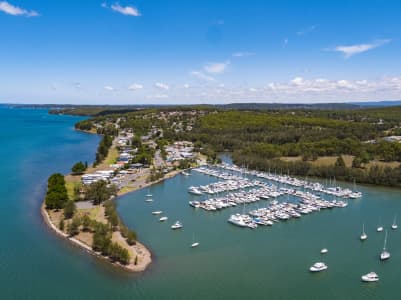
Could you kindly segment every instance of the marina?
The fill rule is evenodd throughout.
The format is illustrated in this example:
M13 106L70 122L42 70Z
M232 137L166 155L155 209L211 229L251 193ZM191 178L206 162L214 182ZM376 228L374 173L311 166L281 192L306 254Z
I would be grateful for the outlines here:
M362 193L339 187L331 188L327 188L319 183L313 182L303 181L287 176L283 177L266 173L254 172L233 165L225 164L217 166L220 170L210 167L201 167L194 170L202 174L224 180L206 185L196 186L190 186L187 192L197 195L201 195L206 194L208 198L202 201L195 200L189 201L189 205L195 208L199 208L209 211L214 211L234 207L238 205L243 205L243 210L242 214L237 213L230 216L227 222L242 227L256 228L265 225L272 226L273 222L284 221L294 218L299 218L304 215L326 209L339 208L344 208L348 206L348 202L344 199L353 199L362 197ZM245 213L245 205L260 201L264 201L264 207L255 209ZM285 202L276 200L282 198L281 196L293 197L293 202ZM338 197L343 200L325 200L319 195ZM245 178L244 175L257 176L255 177L264 178L260 180ZM218 195L224 193L224 195L210 198L210 195ZM226 173L226 171L241 173L239 174Z
M132 226L139 222L146 225L141 234L158 249L157 254L162 256L155 267L161 275L167 262L163 262L163 257L185 269L184 264L188 263L204 270L203 266L210 259L217 265L213 268L223 268L226 273L234 272L233 268L229 267L230 261L235 261L250 278L244 281L248 288L255 287L251 282L261 284L262 273L272 275L271 271L266 271L267 266L275 266L275 270L285 265L292 272L296 272L296 276L289 276L284 272L276 271L274 285L267 284L274 294L283 291L284 287L279 281L285 279L293 282L301 280L306 287L317 289L317 293L329 299L337 299L335 288L344 283L355 297L364 287L373 286L363 284L360 278L370 270L380 273L380 282L392 283L387 281L396 274L393 258L386 264L377 259L379 250L383 248L384 230L390 230L398 202L394 199L391 203L394 210L378 210L376 206L380 198L372 189L362 186L357 189L364 196L360 198L346 197L355 192L353 185L345 185L339 182L337 187L327 186L322 182L305 181L303 185L299 186L234 171L229 171L219 166L201 167L203 172L193 169L190 176L181 175L152 187L151 191L155 200L149 207L141 203L140 199L146 195L146 191L139 191L119 198L119 209L126 222ZM173 221L164 226L149 216L150 212L160 210ZM330 267L315 276L307 271L316 262L321 262ZM401 257L393 251L396 244L401 248L401 238L390 237L392 256ZM359 240L363 223L369 239L362 244ZM178 230L170 230L176 219L186 225ZM153 233L165 236L169 242L149 238ZM221 279L222 273L213 274L206 271L211 281ZM194 239L193 232L202 235L202 243ZM304 187L308 186L321 187L322 192ZM383 233L376 232L379 218ZM200 195L188 192L194 188L200 191ZM286 262L281 262L274 257L285 257ZM306 288L299 293L307 298ZM193 243L198 247L197 251L191 251ZM324 192L337 190L337 195ZM295 296L292 292L287 292L287 297ZM263 271L258 271L262 260ZM192 275L192 280L197 280L198 276ZM208 174L207 170L213 170L212 175ZM394 189L394 197L399 194ZM222 288L226 284L222 283L218 288ZM320 287L315 284L318 278ZM202 256L208 252L207 259ZM297 182L289 178L289 182ZM230 283L234 280L230 275ZM232 294L233 299L239 298Z

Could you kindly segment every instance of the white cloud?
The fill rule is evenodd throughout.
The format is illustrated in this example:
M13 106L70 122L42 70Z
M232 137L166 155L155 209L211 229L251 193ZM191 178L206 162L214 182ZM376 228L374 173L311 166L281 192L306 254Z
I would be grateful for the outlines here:
M304 80L302 77L298 77L294 78L292 81L291 79L291 84L298 86L301 86L303 84Z
M147 96L147 98L156 99L165 99L170 97L166 94L154 94L156 95L151 95Z
M232 57L247 57L255 55L254 53L250 52L236 52L232 54Z
M139 10L136 7L132 6L122 6L118 3L117 3L110 5L111 10L120 13L124 15L137 17L141 16L141 14ZM107 2L106 4L105 2L100 5L104 8L108 8Z
M196 77L196 78L208 81L215 81L215 78L211 76L207 75L202 72L198 71L194 71L190 72L190 75Z
M204 70L208 73L217 74L225 72L225 71L230 64L230 61L225 61L227 62L215 62L209 63L204 66Z
M140 90L143 89L143 85L136 83L134 83L128 86L128 88L129 90L134 91Z
M156 84L155 82L155 87L159 89L165 90L169 90L169 86L167 84L159 82L157 82Z
M372 43L364 44L359 44L342 46L338 46L333 49L333 51L340 52L344 54L345 58L350 58L351 56L365 52L379 47L392 41L389 39L385 39L383 40L379 40Z
M104 86L104 88L103 86L104 90L109 91L113 91L116 89L114 87L110 86Z
M283 46L286 47L288 45L289 39L287 38L286 37L283 41Z
M185 84L182 86L186 89L190 88L190 85L189 84Z
M6 1L0 1L0 11L1 11L7 14L15 16L21 16L34 17L39 16L39 13L35 11L31 10L27 10L13 5L9 3Z

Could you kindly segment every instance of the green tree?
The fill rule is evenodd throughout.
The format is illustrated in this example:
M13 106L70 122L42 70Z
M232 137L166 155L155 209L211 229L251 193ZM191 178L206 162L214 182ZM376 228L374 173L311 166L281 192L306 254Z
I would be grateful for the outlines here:
M73 165L73 168L72 166L71 170L73 174L74 175L78 175L84 173L86 169L85 164L80 161Z
M91 227L91 223L92 223L90 218L86 213L82 218L82 230L86 232L90 231Z
M127 239L126 240L129 245L135 245L136 243L137 237L136 232L129 230L127 235Z
M360 168L361 166L361 159L359 157L355 157L352 162L352 168Z
M337 158L337 159L335 163L335 166L340 167L345 167L345 163L341 155Z
M59 229L62 231L64 231L65 224L64 223L64 219L61 219L59 223Z
M89 185L86 192L85 197L87 200L92 201L96 205L100 204L107 200L112 196L116 195L117 191L116 187L113 185L108 187L106 182L104 180L100 180Z
M64 212L63 212L65 219L71 219L73 217L76 210L76 206L74 201L73 200L69 200L66 204L64 208Z
M46 208L51 209L59 209L63 208L68 200L68 195L66 190L64 176L61 174L58 173L51 175L48 180L48 187L45 200Z
M71 237L77 235L79 232L79 228L81 224L81 220L77 217L74 217L69 225L68 224L67 232Z

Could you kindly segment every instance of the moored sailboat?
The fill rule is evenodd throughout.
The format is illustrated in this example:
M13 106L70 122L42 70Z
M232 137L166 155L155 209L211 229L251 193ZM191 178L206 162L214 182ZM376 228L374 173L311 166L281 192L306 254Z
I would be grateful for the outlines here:
M364 224L363 223L363 228L362 233L360 237L361 242L362 241L366 240L368 236L367 235L365 232Z
M384 244L383 249L380 255L380 259L382 260L386 260L390 258L390 254L387 250L386 248L387 240L387 232L386 230Z
M398 226L396 222L396 217L398 216L395 216L393 222L392 226L390 227L394 230L395 230L399 227Z

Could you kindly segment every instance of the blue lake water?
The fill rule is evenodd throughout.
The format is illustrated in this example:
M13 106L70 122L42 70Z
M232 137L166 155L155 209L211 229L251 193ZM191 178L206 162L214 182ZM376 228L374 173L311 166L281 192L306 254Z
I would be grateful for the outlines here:
M118 199L118 210L126 223L138 232L141 241L152 249L154 262L144 274L130 274L117 270L61 240L46 228L40 215L39 208L44 195L47 177L54 172L67 172L73 163L79 160L92 162L100 137L74 131L73 124L81 119L76 117L48 115L45 110L11 109L0 107L0 156L2 160L0 171L0 238L0 273L1 299L234 299L349 299L398 299L401 292L401 229L392 232L390 228L394 214L398 214L401 223L401 191L387 188L359 186L364 195L363 199L351 201L347 208L324 211L286 222L277 223L271 228L263 227L255 230L238 228L226 222L229 214L243 211L239 207L212 213L191 208L187 202L195 197L185 192L190 185L206 184L217 179L193 172L191 177L179 176L151 187L154 203L144 202L148 190L134 192ZM389 261L380 263L378 256L382 247L384 234L375 232L380 215L389 232L388 247L392 255ZM311 274L307 271L311 264L322 259L318 251L325 246L330 252L323 258L329 267L325 273ZM376 271L382 279L378 284L362 284L359 276L372 270ZM163 210L170 219L162 224L150 213L155 210ZM180 231L171 231L170 226L175 220L181 220L185 227ZM363 221L369 239L362 244L359 240ZM200 243L198 248L190 249L193 234Z

